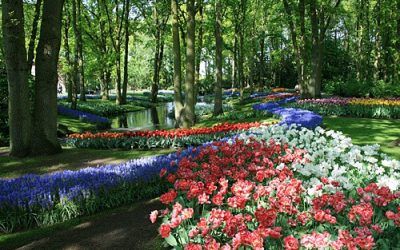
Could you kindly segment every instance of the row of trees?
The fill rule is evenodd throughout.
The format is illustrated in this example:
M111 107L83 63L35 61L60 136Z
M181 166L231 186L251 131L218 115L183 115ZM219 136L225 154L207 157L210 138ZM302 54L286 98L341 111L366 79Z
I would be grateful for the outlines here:
M61 151L57 136L57 83L58 79L57 66L61 41L61 17L63 4L62 0L43 1L42 15L35 59L33 57L36 40L36 30L33 29L29 44L29 49L27 54L25 39L23 2L15 0L3 0L2 5L2 18L3 44L9 90L9 122L11 145L11 155L20 157L32 154L56 153ZM31 95L28 80L33 60L36 66L36 76ZM34 18L34 25L38 24L38 18ZM41 10L41 0L37 4Z
M279 1L265 0L220 0L195 0L195 84L197 91L204 90L213 91L215 78L221 71L223 84L241 88L248 86L260 88L270 85L284 85L293 87L295 83L299 84L304 97L320 96L323 80L339 79L375 82L379 80L395 83L399 81L399 1L377 0L283 0ZM108 99L108 91L114 86L118 104L126 103L126 90L130 87L151 87L154 103L159 85L170 86L173 79L173 59L174 50L172 30L173 22L171 17L172 9L171 0L129 0L104 1L100 0L74 0L75 4L66 5L65 24L78 22L68 34L68 25L65 25L66 36L75 46L73 50L75 60L68 60L67 45L63 50L64 72L78 72L83 58L85 66L81 71L81 77L76 77L77 88L84 92L84 70L87 74L86 81L91 87L100 85L104 99ZM189 19L188 1L177 1L177 25L180 36L180 49L184 52L187 48L187 26ZM216 61L219 47L222 51L222 70L219 70ZM219 24L221 44L217 46L218 33L216 29ZM81 18L77 20L73 18L77 10ZM182 60L186 61L186 54L182 53ZM183 64L182 68L185 72L187 64ZM78 61L78 66L73 67L75 61ZM82 41L84 49L82 56ZM154 56L144 56L150 53Z
M390 84L399 84L400 77L400 0L279 0L115 0L70 0L62 1L30 0L2 1L3 46L1 57L6 59L10 89L10 123L12 142L22 148L11 152L35 151L32 137L41 135L59 150L55 137L56 70L66 80L68 92L68 98L74 109L79 92L81 101L85 101L85 89L100 89L104 100L109 99L110 90L114 89L117 104L125 104L129 87L151 88L151 100L156 103L158 88L172 86L175 92L176 118L180 126L189 127L195 123L194 108L198 93L208 91L215 94L215 115L222 112L222 87L236 87L242 91L248 86L258 90L275 85L291 87L298 84L304 97L319 97L325 80L354 80L375 83L380 80ZM33 94L28 92L28 76L34 61L36 74ZM45 131L41 133L29 132L28 127ZM48 28L50 21L58 24ZM51 61L50 67L42 67ZM11 124L20 124L17 129ZM31 102L33 110L27 108ZM60 59L57 67L59 49Z

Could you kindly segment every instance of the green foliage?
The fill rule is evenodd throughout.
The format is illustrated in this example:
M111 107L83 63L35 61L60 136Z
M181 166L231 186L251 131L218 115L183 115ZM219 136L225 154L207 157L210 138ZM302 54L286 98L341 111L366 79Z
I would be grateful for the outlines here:
M292 104L288 104L288 106L293 107L309 110L317 113L324 116L345 116L349 117L370 118L400 119L400 106L392 105L360 105L356 104L346 105L324 104L306 103L298 104L300 103L294 103Z
M377 98L390 97L400 97L400 84L392 84L381 80L374 82L351 80L344 81L342 80L331 80L325 82L323 86L325 94L331 95L347 97L373 97Z
M109 117L114 116L128 112L141 110L144 108L133 104L121 105L117 105L113 102L109 101L95 100L89 100L86 102L78 102L77 107L77 109L83 111L103 116ZM70 104L68 102L64 101L60 101L60 103L59 104L64 106L70 108Z
M234 121L241 121L249 119L253 119L255 118L262 119L271 118L272 116L271 114L263 111L253 110L249 111L240 111L230 112L226 112L214 118L217 120L224 121L229 121L227 122Z

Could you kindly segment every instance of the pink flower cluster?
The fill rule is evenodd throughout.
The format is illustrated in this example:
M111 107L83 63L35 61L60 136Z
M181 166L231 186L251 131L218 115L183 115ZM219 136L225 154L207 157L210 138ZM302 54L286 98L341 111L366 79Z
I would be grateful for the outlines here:
M272 140L268 142L251 141L246 143L237 139L234 143L216 142L202 149L196 157L185 158L180 161L176 173L166 173L164 169L160 175L171 183L171 189L159 199L170 207L165 210L151 212L150 219L154 223L159 216L164 218L159 231L161 236L168 239L167 241L185 249L238 249L244 246L254 249L263 249L271 247L278 249L296 250L302 247L309 249L315 248L320 249L371 249L377 246L377 240L386 237L400 225L400 209L398 205L400 193L392 193L387 187L379 187L374 183L350 192L342 192L338 181L321 178L320 191L324 190L325 185L336 187L338 191L323 194L312 199L311 203L307 203L306 198L307 193L301 180L292 169L292 163L305 162L303 150L291 149ZM389 221L393 221L392 226L387 226ZM392 211L397 208L397 213Z

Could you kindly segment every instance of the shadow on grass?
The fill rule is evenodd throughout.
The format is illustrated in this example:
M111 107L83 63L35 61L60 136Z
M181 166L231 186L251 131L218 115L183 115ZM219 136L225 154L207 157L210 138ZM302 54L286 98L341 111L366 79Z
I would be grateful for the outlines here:
M19 247L19 249L156 249L163 249L161 239L157 234L157 229L159 224L151 224L149 217L149 213L154 210L163 208L162 204L157 200L150 200L137 203L133 205L100 213L96 215L75 219L49 227L31 230L30 231L0 236L0 245L1 249L14 249Z
M91 166L94 166L110 164L115 164L141 157L166 154L174 151L171 149L141 150L106 150L86 149L64 148L62 153L56 155L24 158L21 159L7 156L7 149L3 147L0 151L0 177L11 178L19 176L28 173L41 174L58 171L67 170L75 170Z
M354 144L362 145L371 144L379 144L384 152L388 154L397 159L400 159L400 147L395 145L394 141L398 140L400 137L400 120L373 119L361 118L325 117L324 118L324 124L327 128L335 130L341 131L352 138Z

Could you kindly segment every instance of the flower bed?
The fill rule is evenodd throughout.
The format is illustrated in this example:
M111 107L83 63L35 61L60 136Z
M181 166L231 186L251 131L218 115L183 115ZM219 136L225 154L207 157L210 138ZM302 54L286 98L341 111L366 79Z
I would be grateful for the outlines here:
M254 123L227 123L208 128L179 129L171 130L140 131L132 132L114 133L110 132L98 133L71 134L67 139L67 143L78 148L95 148L99 149L116 148L132 149L137 148L157 148L180 147L200 145L200 144L233 135L253 127L257 127L262 124L256 122Z
M171 183L169 191L160 197L161 201L169 207L165 210L151 212L150 218L154 223L159 216L163 218L159 232L168 244L179 249L238 249L242 247L250 247L254 249L350 249L395 249L400 247L398 229L400 225L399 187L400 171L400 162L388 159L377 152L376 148L368 146L364 147L352 146L350 139L332 131L300 129L272 126L252 129L255 135L243 135L235 140L214 143L201 149L198 154L181 159L176 173L160 172Z
M107 124L109 126L111 123L109 119L93 114L90 113L77 110L75 110L58 105L57 108L58 114L59 114L70 117L84 120L85 121L91 123L103 124Z
M296 101L298 97L294 96L295 97L286 98L276 102L269 102L258 104L253 105L253 109L261 111L267 111L275 115L280 116L281 120L280 124L290 125L294 124L309 128L314 128L322 124L322 116L316 114L310 111L306 110L291 108L284 108L280 106L282 105Z
M197 154L197 149L189 148L178 153L160 156L143 158L116 165L110 165L94 168L86 168L76 171L62 171L50 174L40 175L26 175L13 179L0 179L0 231L9 232L38 226L49 225L83 215L93 214L97 211L126 204L145 198L154 197L165 189L165 183L156 178L161 168L166 168L170 171L175 168L169 164L191 154Z
M282 92L278 93L270 94L263 99L267 102L273 102L288 98L298 96L298 94L297 93L292 93Z
M373 118L387 118L396 119L400 118L400 99L376 99L354 98L325 98L323 99L312 99L298 100L295 104L291 104L288 106L294 107L301 108L313 111L323 115L348 116L356 117Z

